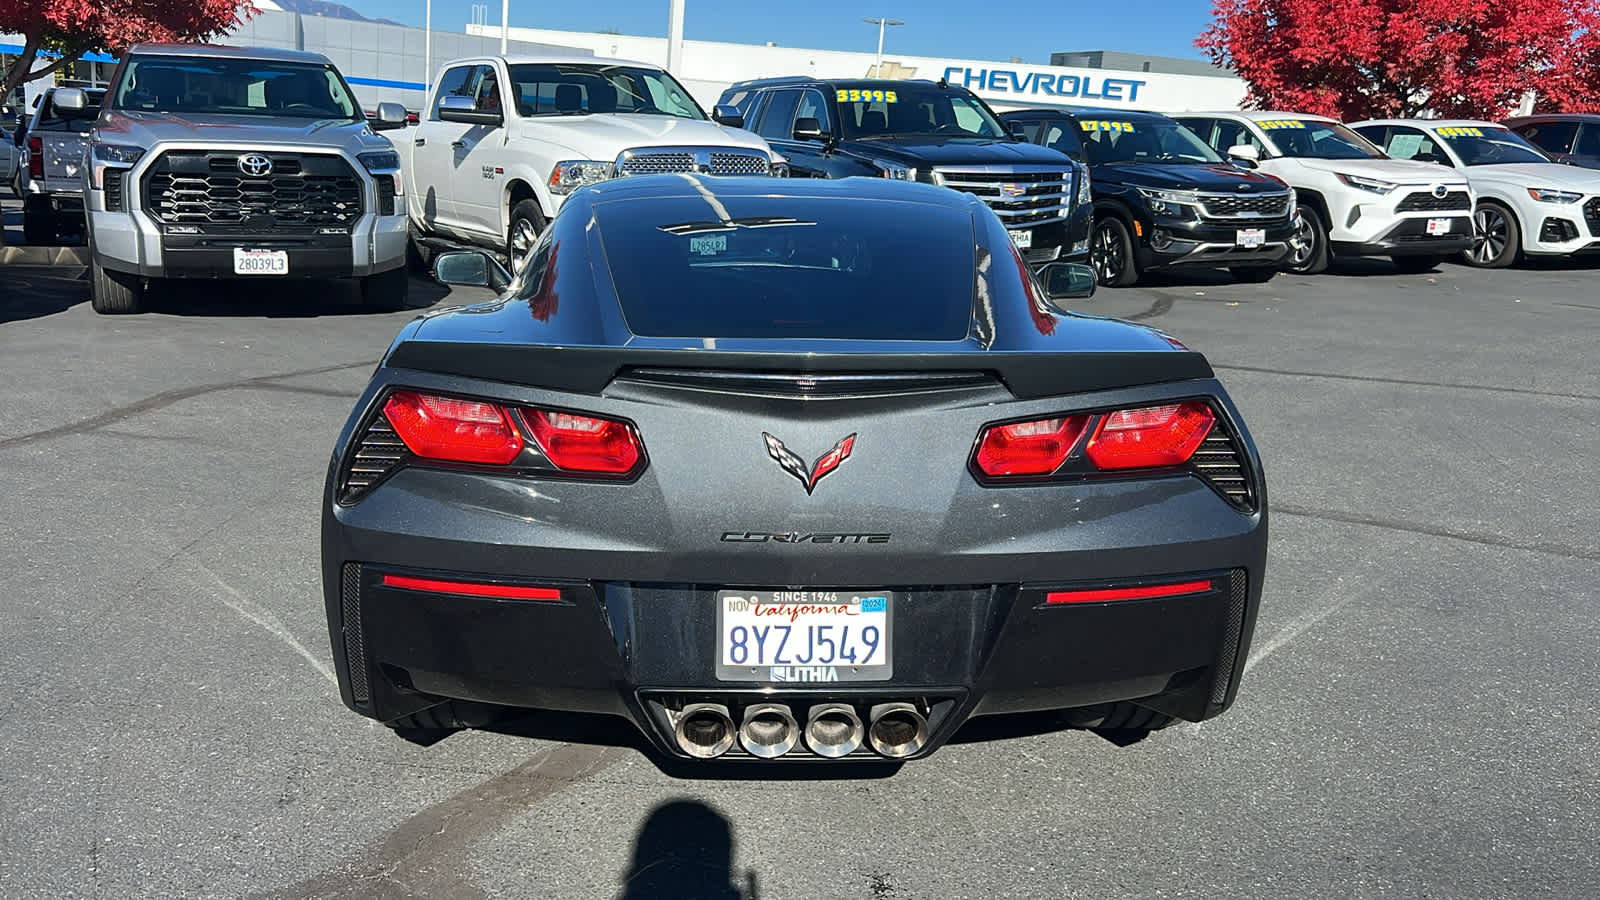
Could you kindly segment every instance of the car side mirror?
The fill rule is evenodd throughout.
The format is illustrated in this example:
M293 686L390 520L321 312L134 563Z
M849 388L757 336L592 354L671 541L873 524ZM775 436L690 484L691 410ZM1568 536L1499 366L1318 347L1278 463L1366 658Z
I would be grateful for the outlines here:
M87 97L83 90L76 88L59 88L52 94L52 104L56 111L64 118L82 118L89 112L88 107Z
M510 284L512 277L500 263L481 250L445 252L436 258L433 269L434 279L445 286L463 286L488 288L497 291L502 291Z
M378 104L371 126L374 131L390 130L404 127L407 123L407 113L403 105L395 102L384 102Z
M498 110L481 110L476 108L475 102L471 98L460 96L448 96L442 100L439 110L439 118L444 121L465 124L492 126L498 126L504 123L503 113Z
M1094 295L1097 282L1096 272L1092 267L1079 263L1055 262L1043 266L1038 273L1047 296L1051 301L1087 299Z
M716 123L733 128L745 128L745 120L743 115L736 106L728 105L716 105L713 110L712 118Z
M796 141L827 141L830 136L821 129L819 119L806 117L808 118L796 118L794 125L792 135Z
M1255 147L1248 144L1241 144L1229 147L1227 154L1231 161L1246 168L1256 168L1260 161L1260 151Z

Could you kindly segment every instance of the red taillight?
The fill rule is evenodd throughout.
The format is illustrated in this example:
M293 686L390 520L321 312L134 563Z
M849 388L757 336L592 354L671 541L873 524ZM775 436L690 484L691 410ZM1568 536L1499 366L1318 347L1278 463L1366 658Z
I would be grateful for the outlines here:
M553 465L565 472L622 476L632 473L641 459L640 444L631 426L617 420L549 410L525 409L524 414L535 441Z
M562 600L561 591L557 588L456 581L387 574L381 580L382 586L424 592L507 599L520 599L550 601Z
M1088 421L1088 416L1073 416L993 426L985 429L981 436L975 459L978 468L986 475L995 477L1044 475L1054 472L1063 464L1077 442Z
M29 165L29 177L41 180L44 176L44 160L41 137L33 137L28 139Z
M1205 439L1216 419L1209 406L1203 402L1189 401L1181 403L1116 411L1105 414L1084 449L1088 459L1099 469L1129 469L1173 466L1185 463Z
M496 404L409 392L397 392L390 397L384 407L385 416L411 452L422 458L468 463L504 465L515 459L524 446L506 411Z
M1146 599L1203 593L1214 589L1211 580L1196 580L1170 584L1115 588L1077 589L1047 592L1046 604L1056 604L1102 602L1135 599Z

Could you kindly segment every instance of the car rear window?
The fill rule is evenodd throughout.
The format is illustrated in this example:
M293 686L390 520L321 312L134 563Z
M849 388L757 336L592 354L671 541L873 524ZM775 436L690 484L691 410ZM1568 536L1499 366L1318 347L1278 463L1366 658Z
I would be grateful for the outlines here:
M609 201L596 204L595 213L613 282L630 330L637 335L665 337L960 340L969 332L974 298L976 250L971 213L961 208L901 201L717 196L707 191L699 195Z

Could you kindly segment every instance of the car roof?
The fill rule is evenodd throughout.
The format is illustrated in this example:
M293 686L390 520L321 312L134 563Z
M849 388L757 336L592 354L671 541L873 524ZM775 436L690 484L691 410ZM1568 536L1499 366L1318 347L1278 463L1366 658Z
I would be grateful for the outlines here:
M1492 121L1468 119L1383 119L1362 121L1353 124L1363 127L1386 125L1402 125L1426 128L1453 127L1504 128L1502 124Z
M859 87L883 89L908 84L933 85L937 82L926 79L829 78L809 76L781 76L777 77L752 79L731 84L729 90L785 86L822 85L837 87ZM961 88L961 85L947 84L951 88Z
M1190 111L1173 114L1174 118L1199 117L1227 117L1240 118L1255 122L1285 119L1297 119L1330 122L1339 122L1339 119L1324 115L1289 111L1233 110L1217 110L1213 111Z
M1107 117L1159 119L1168 119L1173 117L1166 114L1152 111L1109 107L1067 106L1031 108L1005 111L998 114L1001 119L1019 116L1057 115L1071 117L1085 116L1094 117Z
M1516 124L1530 124L1559 122L1600 123L1600 114L1592 113L1546 113L1512 117L1505 120L1503 124L1509 125Z
M574 55L544 55L483 56L453 60L445 65L452 65L460 62L482 60L501 59L508 65L544 65L559 64L602 65L606 66L615 65L635 67L664 71L661 66L646 62L616 58Z
M679 173L617 179L601 182L586 188L594 202L673 197L701 197L711 202L720 198L761 196L782 199L886 200L951 208L968 209L982 203L975 196L927 184L864 176L835 179L775 179L760 177L726 177Z
M314 52L265 47L246 47L191 43L138 43L130 47L129 54L145 54L215 58L245 59L266 61L332 64L328 57Z

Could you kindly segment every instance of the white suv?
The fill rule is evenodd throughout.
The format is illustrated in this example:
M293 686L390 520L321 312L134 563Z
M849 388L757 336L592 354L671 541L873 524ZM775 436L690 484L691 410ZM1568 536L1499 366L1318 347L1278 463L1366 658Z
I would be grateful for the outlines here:
M1480 267L1497 268L1511 265L1523 255L1557 256L1600 251L1600 171L1560 164L1501 124L1471 120L1379 120L1358 123L1352 127L1396 158L1425 159L1452 168L1469 179L1476 194L1475 220L1481 241L1463 255L1467 263Z
M1391 159L1351 129L1330 118L1305 113L1253 112L1186 113L1175 117L1221 153L1257 166L1264 172L1280 178L1296 190L1302 215L1284 269L1303 274L1323 272L1332 256L1389 256L1402 271L1428 271L1450 254L1471 249L1474 241L1472 186L1464 176L1423 162Z
M686 89L667 72L647 63L581 57L490 57L452 61L444 66L421 122L398 142L407 151L411 225L424 242L430 236L503 250L515 268L530 255L534 243L570 193L586 185L617 177L664 173L771 176L787 175L787 162L756 134L710 120Z

